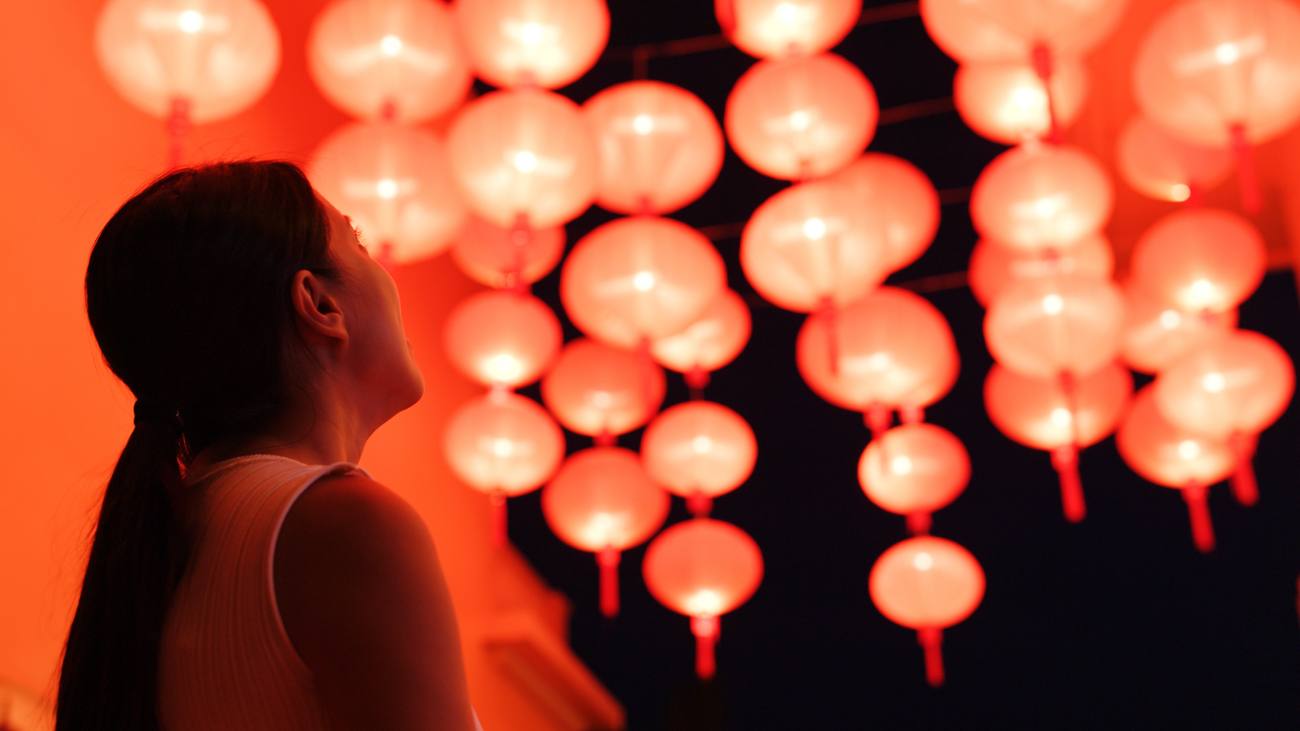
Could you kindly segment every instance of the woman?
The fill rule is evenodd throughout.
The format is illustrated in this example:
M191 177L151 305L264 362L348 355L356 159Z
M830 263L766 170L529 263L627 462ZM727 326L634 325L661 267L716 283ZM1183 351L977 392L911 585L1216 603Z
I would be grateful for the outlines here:
M283 162L237 162L171 172L128 201L106 224L91 254L86 279L88 317L108 365L136 396L135 427L109 480L65 654L58 696L57 730L93 729L424 730L472 731L476 725L467 695L454 613L428 530L411 507L354 465L373 430L421 398L424 383L404 335L395 283L369 255L349 221L314 192L298 168Z

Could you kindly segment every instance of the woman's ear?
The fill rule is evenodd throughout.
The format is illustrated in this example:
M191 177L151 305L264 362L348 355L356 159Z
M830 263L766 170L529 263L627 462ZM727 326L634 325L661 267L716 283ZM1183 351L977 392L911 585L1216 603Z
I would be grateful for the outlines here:
M337 300L329 291L325 281L308 270L300 270L294 276L291 287L291 299L299 328L308 339L308 343L327 345L332 341L337 344L346 344L349 336L342 309Z

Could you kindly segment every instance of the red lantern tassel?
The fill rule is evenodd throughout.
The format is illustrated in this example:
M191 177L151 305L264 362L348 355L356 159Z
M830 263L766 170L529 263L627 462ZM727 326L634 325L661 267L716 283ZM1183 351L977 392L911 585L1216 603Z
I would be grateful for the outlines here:
M1215 538L1207 500L1208 492L1208 487L1195 481L1191 481L1181 490L1188 507L1193 539L1197 549L1204 553L1212 551L1215 546Z
M1253 466L1253 459L1254 447L1250 439L1238 434L1233 434L1230 438L1230 445L1236 457L1236 468L1231 478L1230 484L1233 493L1238 502L1245 506L1252 506L1258 501L1258 489Z
M1082 521L1086 515L1086 506L1080 476L1078 470L1078 449L1073 444L1052 449L1051 454L1052 464L1059 474L1063 511L1067 521L1076 523Z
M1037 75L1042 82L1046 98L1049 117L1049 128L1047 140L1054 144L1060 144L1063 140L1054 106L1053 94L1050 85L1053 69L1051 51L1045 44L1039 43L1033 47L1031 53L1033 66Z
M928 535L932 524L932 514L928 512L914 512L906 515L906 524L908 532L914 536Z
M506 496L500 489L489 493L490 515L490 534L493 547L503 548L508 544L507 521L507 509Z
M1232 125L1230 129L1232 150L1236 158L1238 168L1237 172L1240 196L1243 209L1248 215L1254 215L1260 212L1262 205L1257 176L1254 168L1252 148L1246 137L1244 124L1238 123Z
M711 679L716 671L715 646L720 629L718 617L691 617L691 629L696 638L696 670L699 678L705 680Z
M939 687L943 685L945 677L941 647L942 641L942 630L938 628L923 628L918 630L918 641L924 651L927 681L933 687Z
M872 434L872 439L878 439L891 427L893 418L891 410L887 407L876 402L867 408L869 409L864 413L864 422Z
M686 499L686 506L689 512L696 518L707 518L711 512L713 501L711 497L700 492L696 492Z
M619 612L619 597L618 568L621 557L619 550L607 548L596 553L597 562L600 568L600 608L602 613L605 617L614 618Z
M684 373L684 380L689 390L691 400L703 400L704 396L704 388L709 384L711 377L709 372L702 369L697 365Z

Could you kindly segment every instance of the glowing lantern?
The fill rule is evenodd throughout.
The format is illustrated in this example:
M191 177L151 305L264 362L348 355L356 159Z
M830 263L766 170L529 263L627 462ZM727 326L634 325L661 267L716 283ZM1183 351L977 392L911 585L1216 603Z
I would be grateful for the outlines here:
M618 447L598 446L572 454L542 492L542 509L548 525L566 543L581 550L595 553L600 570L600 604L602 613L608 617L616 616L619 607L618 568L622 551L646 541L660 528L667 516L670 505L668 494L655 485L646 474L636 453Z
M876 432L888 426L889 409L898 408L914 414L945 395L955 382L959 368L959 358L951 330L940 312L922 297L902 289L884 287L831 316L809 316L801 330L796 345L797 365L802 376L814 392L834 405L867 413L869 426Z
M546 228L566 223L584 211L593 199L596 180L596 153L588 126L576 104L557 94L536 90L489 93L467 105L457 118L448 135L452 168L470 207L489 222L503 227Z
M1237 461L1232 450L1225 442L1186 431L1175 426L1162 417L1156 406L1153 387L1149 386L1138 391L1131 409L1116 435L1116 444L1121 457L1137 474L1156 484L1180 490L1188 506L1194 544L1200 551L1207 552L1214 548L1215 540L1207 500L1209 486L1228 477Z
M853 163L831 177L830 181L846 188L859 206L870 209L881 221L886 251L886 266L892 272L913 263L929 246L938 228L940 216L940 204L938 194L928 177L905 159L881 153L868 152Z
M1029 62L988 62L963 65L958 69L953 82L953 97L956 108L965 123L983 137L1006 144L1017 144L1031 137L1047 137L1052 131L1053 121L1061 128L1068 127L1081 113L1088 89L1088 78L1085 66L1076 58L1059 59L1047 85Z
M379 259L405 263L431 257L446 249L465 222L466 210L450 173L446 149L437 137L426 131L381 121L348 124L324 140L314 152L309 171L314 187L338 208L348 214L369 240L377 243Z
M656 340L651 344L651 354L660 365L685 374L690 388L701 389L707 384L709 373L731 362L744 348L750 336L752 323L749 310L743 299L734 290L724 289L695 321L679 333Z
M1125 318L1124 299L1119 289L1109 280L1074 274L1058 274L1019 281L1005 288L988 308L984 324L985 338L990 352L999 363L1023 375L1040 378L1056 378L1063 374L1084 377L1111 363L1117 357Z
M930 684L937 687L945 680L941 649L942 629L963 621L978 607L985 591L985 576L979 563L966 549L951 541L931 536L918 536L903 541L886 550L875 563L869 577L869 592L874 604L884 616L897 624L916 630L925 655L927 678Z
M715 14L727 38L744 52L759 58L773 58L788 55L814 55L824 52L839 43L853 29L861 10L861 0L715 0Z
M1234 213L1218 209L1198 208L1175 212L1158 221L1145 232L1134 247L1130 267L1133 282L1188 312L1220 312L1232 309L1249 297L1262 281L1266 268L1266 253L1263 239L1249 221Z
M558 264L564 253L565 233L563 227L558 227L525 232L503 228L486 222L475 216L470 216L453 246L451 253L454 260L465 273L476 281L496 288L521 287L544 278Z
M651 594L666 607L691 618L691 629L697 640L696 670L699 678L710 679L716 671L714 646L719 636L719 617L742 605L754 594L761 582L764 569L762 556L758 546L744 531L728 523L706 518L698 518L673 525L655 538L648 547L642 565L645 583Z
M858 68L839 56L829 53L811 57L797 57L755 63L735 84L727 100L724 123L731 146L747 165L770 177L791 180L801 180L827 175L847 165L864 150L874 134L878 115L878 105L873 88Z
M914 535L929 533L931 513L951 503L965 488L969 480L971 468L968 454L960 440L948 431L931 423L903 424L886 431L868 445L859 462L858 474L861 487L872 502L887 511L906 516L908 528Z
M457 477L471 487L488 495L492 509L492 537L495 545L506 545L506 498L526 493L538 488L554 474L564 457L565 443L560 428L546 411L530 399L501 390L495 390L462 405L451 417L445 427L443 445L448 464Z
M156 117L167 119L172 144L171 165L181 165L185 135L191 122L198 123L220 120L237 114L256 102L269 88L279 68L281 51L279 33L266 7L257 0L109 0L100 12L95 29L95 52L100 65L115 90L134 106Z
M1183 353L1203 340L1235 328L1237 321L1236 309L1218 313L1205 312L1189 313L1171 306L1163 299L1147 292L1139 287L1130 285L1126 291L1127 317L1121 352L1125 363L1134 370L1145 373L1154 374L1174 363Z
M456 0L454 9L463 42L477 75L496 87L535 86L543 88L558 88L578 79L595 63L607 42L610 18L603 0Z
M606 88L582 104L601 158L596 202L607 210L623 213L667 213L692 202L705 192L717 177L723 163L724 145L722 132L711 110L695 95L679 87L655 81L632 81Z
M444 347L452 363L466 376L486 386L514 388L536 381L550 365L560 350L562 335L560 323L552 311L540 300L529 295L508 291L484 291L463 300L448 316L444 329Z
M1243 504L1252 505L1258 497L1252 465L1254 436L1272 424L1287 409L1294 391L1295 374L1291 359L1279 345L1265 336L1252 331L1235 330L1205 340L1188 350L1158 376L1154 384L1154 399L1163 417L1179 428L1228 442L1236 454L1237 466L1232 485L1235 496Z
M696 320L726 286L725 263L709 240L689 226L668 218L638 216L618 219L602 225L580 240L569 254L561 273L560 293L564 307L575 325L588 335L615 347L631 348L679 332Z
M792 311L809 312L829 305L842 306L855 301L875 288L888 275L888 257L884 240L881 214L857 200L842 182L818 181L790 187L779 192L760 205L746 224L742 233L740 260L747 279L762 296L778 306Z
M541 388L543 399L561 424L572 431L605 440L632 430L646 423L659 407L666 392L666 380L662 370L657 365L633 352L612 348L587 339L577 339L566 344L554 366L543 379Z
M1128 4L1128 0L1080 0L1072 2L1036 2L1027 5L1019 0L921 0L920 12L927 31L941 49L951 57L964 63L979 61L1024 61L1036 54L1050 58L1064 56L1082 56L1107 37L1118 23Z
M1086 152L1070 146L1032 143L1011 149L995 158L982 172L973 187L970 208L973 223L980 234L1012 248L1029 252L1067 249L1100 230L1109 217L1113 201L1113 191L1105 170Z
M1133 63L1133 88L1139 106L1147 117L1189 143L1211 147L1232 147L1237 154L1243 206L1249 212L1257 212L1260 203L1252 169L1249 146L1273 139L1292 127L1300 115L1300 9L1283 0L1197 0L1176 4L1159 17L1146 36Z
M1072 274L1109 280L1114 270L1114 255L1109 242L1102 234L1096 234L1064 251L1041 254L1027 254L984 239L979 240L972 251L967 274L967 281L977 301L985 308L1008 286L1016 281L1060 274Z
M1143 116L1135 116L1125 126L1115 144L1119 173L1129 185L1142 194L1161 200L1197 202L1203 193L1213 188L1225 179L1232 169L1232 156L1224 150L1194 146L1173 137Z
M1127 406L1133 389L1132 377L1126 369L1116 364L1110 364L1086 377L1065 382L1025 377L995 364L985 380L984 391L985 408L993 424L1010 439L1030 447L1050 452L1053 466L1059 473L1063 508L1066 518L1076 523L1084 518L1086 510L1078 469L1079 450L1102 440L1115 429Z
M742 417L724 406L706 401L692 401L673 406L659 415L647 426L641 441L641 457L647 472L655 482L674 494L686 498L691 512L698 516L709 514L712 498L736 489L750 476L757 456L757 443L752 430Z
M327 99L348 113L363 118L387 118L406 123L419 122L439 115L464 99L472 80L449 8L440 0L339 0L326 7L314 21L307 45L310 75Z

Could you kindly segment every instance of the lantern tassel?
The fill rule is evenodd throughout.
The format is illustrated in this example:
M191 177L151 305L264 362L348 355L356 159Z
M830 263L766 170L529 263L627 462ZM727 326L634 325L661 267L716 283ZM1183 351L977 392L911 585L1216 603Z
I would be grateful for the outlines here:
M1068 521L1075 523L1082 521L1086 515L1086 506L1078 466L1078 450L1075 444L1054 448L1051 452L1051 461L1059 476L1063 511L1064 515Z
M1236 159L1238 168L1237 173L1241 201L1243 209L1248 215L1254 215L1260 212L1262 205L1256 172L1254 167L1252 147L1247 139L1244 125L1239 122L1230 126L1231 144L1232 151Z
M618 571L621 556L618 550L611 548L606 548L596 553L596 559L600 569L600 610L605 617L612 618L619 614L619 594Z
M878 403L873 403L864 413L864 422L872 434L872 439L878 439L890 428L892 421L892 413L888 407Z
M686 506L689 512L696 518L704 518L708 517L711 511L713 501L711 497L701 492L696 492L686 499Z
M1208 486L1192 480L1181 490L1188 507L1193 539L1196 548L1205 554L1215 549L1215 538L1207 500L1208 492Z
M684 380L689 390L691 400L704 400L704 389L709 383L711 379L710 373L696 365L683 374Z
M718 638L720 627L718 617L691 617L691 629L696 638L696 666L697 676L703 680L708 680L714 677L716 670L715 645Z
M919 406L903 404L898 410L899 422L902 424L918 424L924 422L925 415L924 408Z
M1048 113L1049 128L1046 140L1054 144L1060 144L1063 140L1054 105L1054 101L1050 83L1053 72L1053 66L1051 52L1046 44L1038 43L1031 50L1033 68L1043 85Z
M906 526L909 533L914 536L928 535L932 525L932 514L928 512L919 511L906 514Z
M508 543L507 520L507 508L506 495L501 490L495 490L489 493L490 515L490 533L492 545L498 548L504 548Z
M1248 506L1254 505L1258 499L1258 489L1253 464L1253 457L1254 449L1251 440L1239 434L1233 434L1230 438L1230 445L1236 457L1236 468L1231 478L1230 484L1234 496L1241 505Z
M927 682L933 687L939 687L944 684L945 676L941 647L942 643L942 630L938 628L922 628L917 631L918 641L924 652Z

